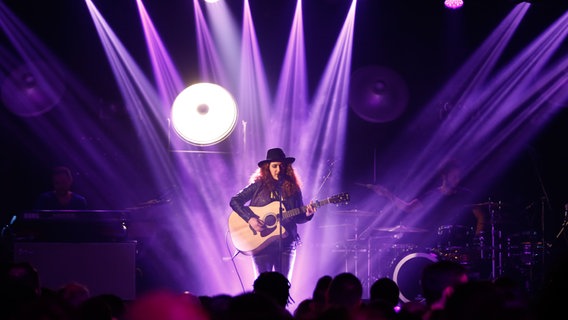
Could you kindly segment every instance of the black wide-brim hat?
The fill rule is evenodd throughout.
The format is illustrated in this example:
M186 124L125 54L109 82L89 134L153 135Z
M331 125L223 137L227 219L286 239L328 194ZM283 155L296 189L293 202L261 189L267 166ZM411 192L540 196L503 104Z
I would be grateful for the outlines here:
M286 157L286 156L283 150L279 148L272 148L267 151L266 159L259 162L258 161L258 165L260 168L263 164L271 162L281 162L289 164L293 163L296 159L293 157Z

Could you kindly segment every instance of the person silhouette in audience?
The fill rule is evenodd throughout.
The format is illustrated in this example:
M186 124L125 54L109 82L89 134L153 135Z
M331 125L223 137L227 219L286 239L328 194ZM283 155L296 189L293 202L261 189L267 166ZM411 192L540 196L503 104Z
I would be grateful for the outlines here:
M100 295L91 296L82 302L77 308L77 314L80 320L99 320L106 319L117 320L124 319L127 309L127 304L121 297L110 293L98 294Z
M267 319L276 320L292 320L294 319L291 313L280 305L272 298L265 294L260 294L253 292L245 292L234 297L230 300L224 319L227 320L240 320L244 319L251 320L263 320Z
M54 291L41 287L40 275L36 268L28 262L10 262L2 271L0 282L0 319L63 319L61 320L71 319L72 314L72 310Z
M211 296L205 295L199 296L200 303L208 313L210 320L224 320L227 318L226 313L227 315L229 305L233 297L231 295L222 293L224 294L218 294Z
M529 307L525 304L514 302L521 302L515 298L511 299L505 292L501 291L498 285L488 280L472 280L467 282L458 284L454 286L452 295L448 296L443 310L444 320L476 320L480 319L489 320L529 320L533 319L533 314L531 314Z
M57 166L52 169L51 179L53 190L40 194L35 204L34 209L37 210L87 210L87 201L85 197L71 190L73 183L73 175L70 169L64 166Z
M429 320L438 319L445 306L446 300L453 292L455 286L469 281L468 271L464 266L454 261L446 260L440 260L426 266L422 271L420 283L426 308L423 320Z
M289 281L282 273L275 271L266 271L261 273L254 282L253 287L253 292L258 294L262 294L267 296L275 301L279 305L283 308L287 307L289 303L294 302L290 295L290 287L291 285Z
M541 316L541 319L552 319L557 318L559 314L563 314L565 311L565 304L568 298L568 293L566 289L568 286L568 262L568 252L565 251L561 254L550 259L549 266L544 270L543 279L536 292L538 294L534 301L533 309L535 313Z
M66 284L57 290L57 294L65 301L74 308L78 308L81 304L90 298L90 292L89 288L85 285L78 282L73 281Z
M0 301L0 310L6 317L0 317L1 318L8 318L7 315L18 311L22 307L35 301L40 297L42 291L39 274L35 267L31 264L27 262L11 262L2 269L2 276L0 282L0 294L3 298Z
M300 320L304 320L317 319L319 315L323 312L326 306L327 296L327 292L330 284L333 278L329 275L324 275L318 279L313 291L312 297L304 300L300 302L300 303L294 312L295 319Z
M372 302L376 300L382 300L386 302L391 305L393 309L398 306L399 300L400 290L397 283L392 279L386 277L382 277L374 281L370 288L370 301Z
M320 315L320 319L349 319L357 315L363 306L362 293L363 295L363 288L361 280L355 275L349 272L343 272L334 276L329 285L327 296L327 305L324 311Z
M394 320L397 316L397 311L400 291L396 282L390 278L382 277L373 282L370 288L370 295L368 303L362 303L360 308L356 312L356 319L361 320L369 319L370 320Z

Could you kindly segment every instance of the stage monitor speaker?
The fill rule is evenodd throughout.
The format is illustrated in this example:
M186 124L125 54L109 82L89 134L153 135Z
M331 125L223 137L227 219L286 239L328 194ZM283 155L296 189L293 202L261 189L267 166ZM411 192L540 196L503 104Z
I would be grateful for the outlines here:
M14 262L29 262L36 268L39 274L42 287L56 290L69 283L76 282L86 285L89 289L91 296L102 294L114 294L128 301L134 300L136 295L136 266L135 262L136 250L136 241L128 242L73 243L51 242L14 242Z

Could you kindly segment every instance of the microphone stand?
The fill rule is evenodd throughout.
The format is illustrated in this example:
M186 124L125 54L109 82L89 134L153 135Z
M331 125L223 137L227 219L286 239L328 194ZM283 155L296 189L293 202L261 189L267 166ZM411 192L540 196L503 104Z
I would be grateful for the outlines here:
M335 160L331 162L328 161L329 165L329 169L328 173L324 176L322 178L322 182L317 190L315 194L316 196L320 193L324 186L332 175L333 167L336 161Z
M545 207L552 211L552 207L545 187L542 178L537 162L534 152L529 153L533 162L536 174L541 191L542 191L540 211L540 240L542 243L541 255L541 259L542 267L544 268L547 261L546 259L547 249L546 239L545 232L546 231L545 226Z
M284 181L284 175L280 175L279 180L277 182L277 190L279 197L279 210L278 214L279 226L279 258L280 270L283 275L288 278L288 274L284 274L283 265L283 229L282 225L283 219L283 199L282 188Z
M568 203L564 205L565 210L564 215L564 219L562 223L560 231L558 233L555 238L557 239L561 238L560 237L565 231L568 226Z

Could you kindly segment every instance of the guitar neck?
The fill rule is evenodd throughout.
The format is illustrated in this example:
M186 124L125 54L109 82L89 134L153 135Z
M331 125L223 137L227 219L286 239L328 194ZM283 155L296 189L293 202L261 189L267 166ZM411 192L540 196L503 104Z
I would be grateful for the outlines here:
M307 209L307 205L297 208L296 208L283 212L283 219L285 219L290 218L302 213L305 213ZM322 206L330 203L330 198L329 198L319 201L315 201L314 204L318 208Z

